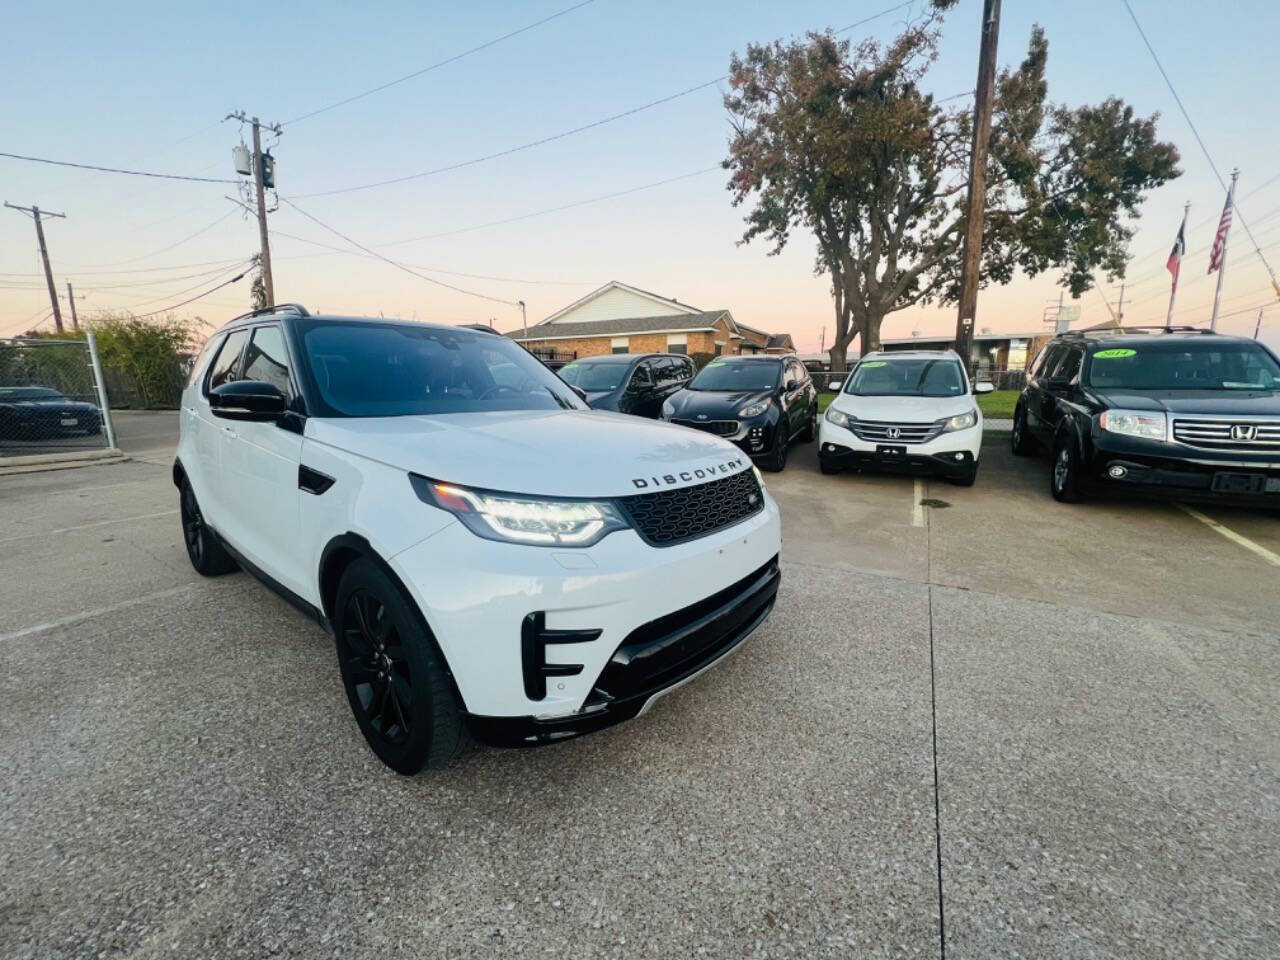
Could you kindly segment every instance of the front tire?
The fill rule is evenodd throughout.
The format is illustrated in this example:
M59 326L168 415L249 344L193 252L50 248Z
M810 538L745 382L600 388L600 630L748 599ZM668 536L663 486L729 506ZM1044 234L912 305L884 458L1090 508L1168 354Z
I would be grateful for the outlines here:
M1035 452L1035 443L1027 428L1025 411L1021 404L1015 410L1011 435L1011 445L1012 453L1016 456L1029 456Z
M961 475L948 478L953 485L963 487L972 487L975 483L978 470L978 463L975 461L965 473Z
M333 626L341 676L355 719L370 748L383 763L400 774L413 775L424 768L439 769L453 761L465 741L460 705L441 656L420 613L398 584L376 563L364 558L354 561L342 575L335 600Z
M1056 501L1068 503L1081 503L1085 498L1079 458L1074 441L1068 433L1058 438L1054 446L1053 463L1050 477L1051 481L1051 493Z
M786 421L782 420L775 429L775 441L772 449L762 464L764 470L771 472L780 472L785 468L788 455L788 438L786 434Z
M210 577L226 574L237 569L237 564L204 521L190 482L183 478L180 489L180 514L185 544L192 567L203 576Z

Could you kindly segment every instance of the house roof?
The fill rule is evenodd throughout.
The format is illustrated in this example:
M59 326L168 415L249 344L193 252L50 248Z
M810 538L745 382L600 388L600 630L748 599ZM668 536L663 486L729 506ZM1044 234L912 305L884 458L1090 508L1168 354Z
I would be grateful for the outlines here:
M732 317L726 309L694 313L567 323L558 323L550 327L540 324L530 327L526 338L523 330L511 331L507 336L518 341L533 341L618 336L647 333L711 330L718 319L723 317L733 327Z
M784 334L769 334L766 344L766 348L783 348L794 349L794 345L790 334L782 333Z
M1043 330L1038 332L994 332L978 333L973 336L973 341L985 341L1015 339L1023 339L1030 340L1038 337L1051 336L1052 332ZM902 345L916 343L952 343L955 339L954 333L935 336L924 336L900 338L885 338L881 340L881 345Z
M620 289L653 301L657 305L666 305L676 311L687 313L699 313L698 308L680 302L674 298L664 296L614 280L607 283L557 311L534 325L540 326L550 323L585 303L612 289Z

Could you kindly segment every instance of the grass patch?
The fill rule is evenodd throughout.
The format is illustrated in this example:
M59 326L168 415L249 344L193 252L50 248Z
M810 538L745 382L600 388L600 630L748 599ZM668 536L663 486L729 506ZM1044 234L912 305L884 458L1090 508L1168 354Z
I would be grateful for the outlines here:
M1014 390L998 390L990 393L977 396L977 403L985 418L1012 419L1016 402L1021 392Z
M820 413L825 413L826 410L834 400L837 395L834 393L822 393L818 395L818 405Z

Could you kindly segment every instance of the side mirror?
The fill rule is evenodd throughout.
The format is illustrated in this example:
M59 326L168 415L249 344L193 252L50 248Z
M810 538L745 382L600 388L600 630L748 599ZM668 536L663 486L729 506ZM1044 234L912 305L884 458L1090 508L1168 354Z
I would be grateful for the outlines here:
M211 390L208 397L212 414L221 418L240 421L267 422L278 420L286 411L287 398L275 385L262 381L232 381Z
M797 380L791 379L786 382L784 389L784 391L789 393L799 388L799 383Z
M1065 390L1069 388L1071 383L1070 378L1064 377L1050 377L1046 382L1047 388L1053 390Z
M974 384L973 391L976 394L983 394L993 392L995 389L995 385L990 382L979 382Z
M843 386L843 381L839 380L831 380L828 384L828 389L833 391L837 391Z

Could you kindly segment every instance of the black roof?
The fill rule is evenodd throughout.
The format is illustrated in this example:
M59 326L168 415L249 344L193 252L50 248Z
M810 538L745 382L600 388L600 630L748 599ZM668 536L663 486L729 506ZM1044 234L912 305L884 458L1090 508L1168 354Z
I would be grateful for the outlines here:
M1154 342L1189 342L1239 341L1247 338L1221 334L1203 328L1188 326L1165 327L1161 326L1132 326L1119 329L1108 327L1063 332L1054 336L1056 341L1113 346L1136 346L1149 345Z
M354 316L331 314L313 314L300 304L286 303L240 315L227 322L219 330L225 330L240 325L246 325L273 318L286 319L312 319L375 324L395 324L416 326L455 332L465 330L499 336L500 333L490 326L482 324L467 324L457 325L427 322L395 317L382 317Z
M795 354L740 354L738 355L720 355L713 358L713 360L725 360L758 362L771 361L779 361L787 359L796 359Z
M577 364L588 363L617 364L624 364L647 358L671 356L673 354L661 353L654 353L628 354L604 354L578 358L570 362Z

